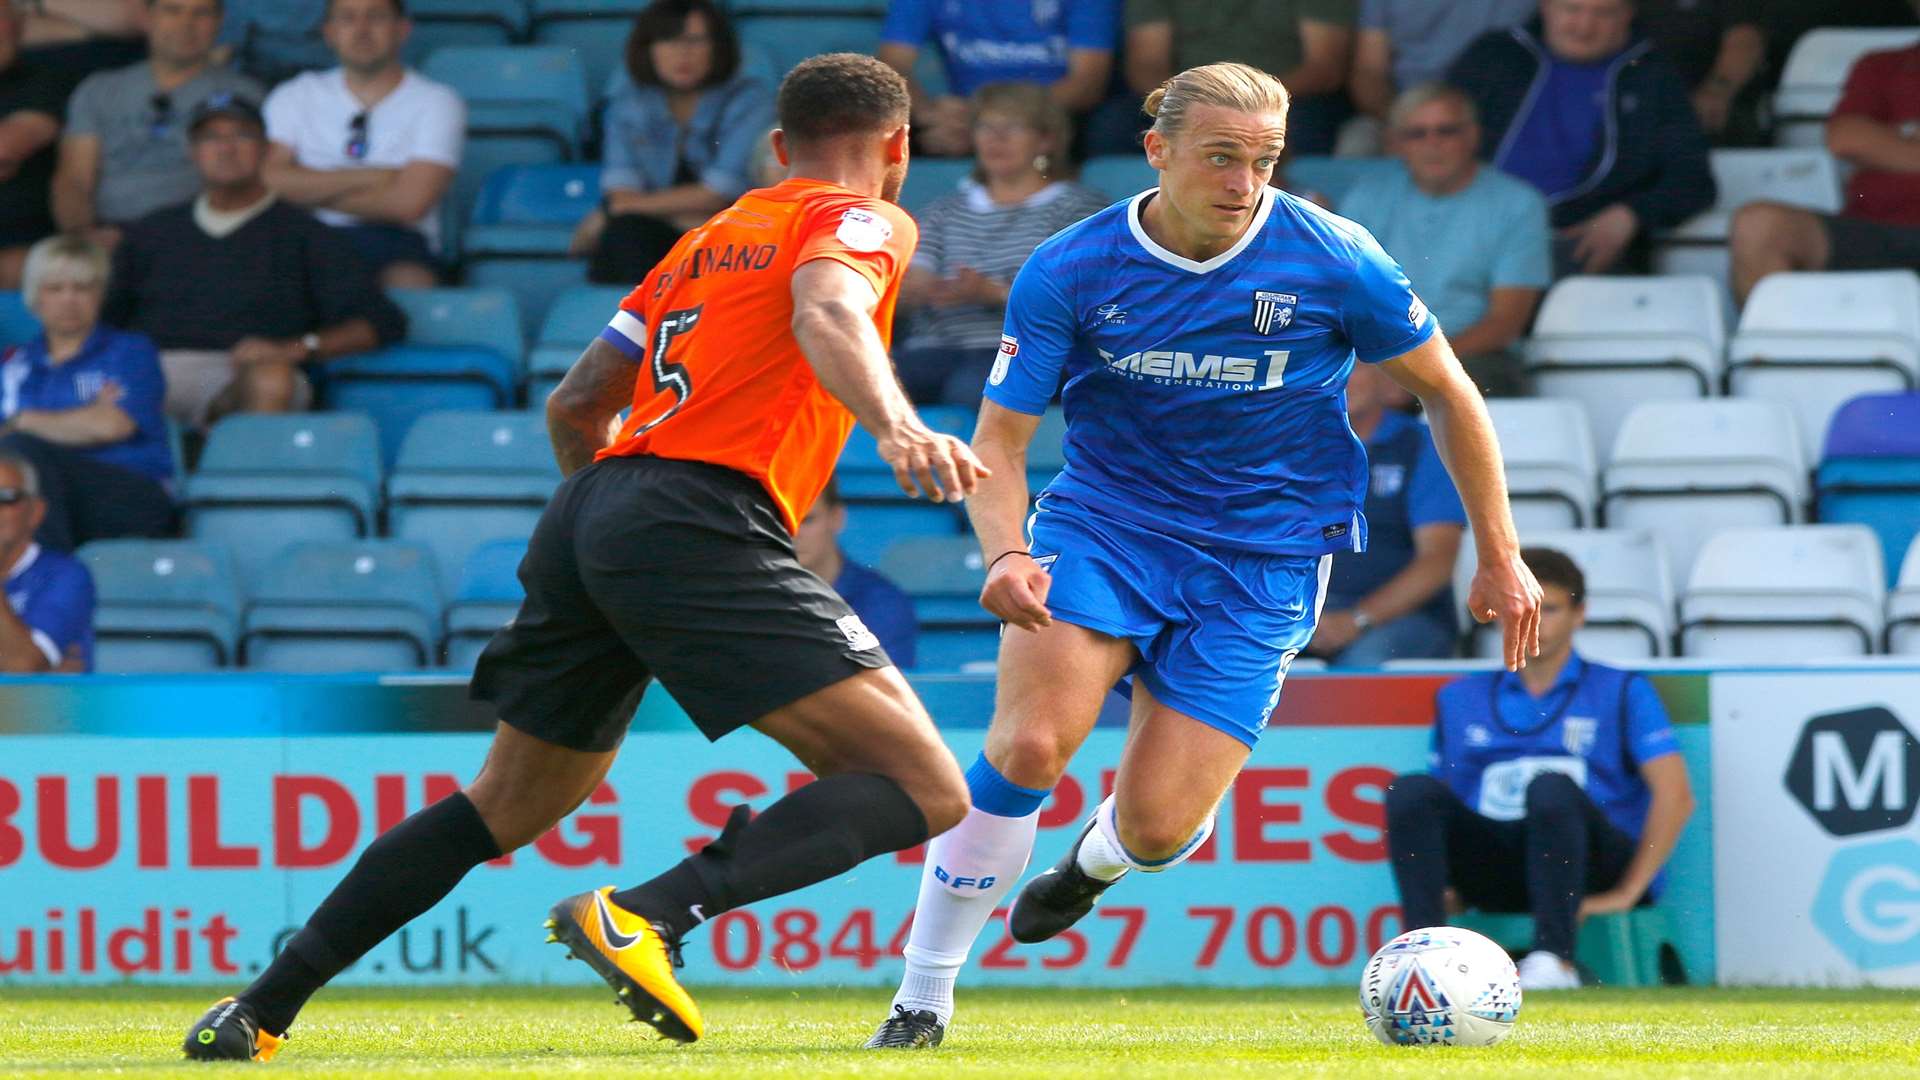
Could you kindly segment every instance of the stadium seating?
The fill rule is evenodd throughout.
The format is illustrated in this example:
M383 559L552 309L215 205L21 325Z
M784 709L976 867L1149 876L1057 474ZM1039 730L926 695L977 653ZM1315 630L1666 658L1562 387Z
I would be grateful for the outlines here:
M1774 201L1827 213L1839 211L1843 192L1839 163L1822 148L1741 149L1713 149L1710 161L1716 184L1716 205L1655 239L1655 271L1664 274L1705 274L1724 284L1729 281L1728 243L1731 217L1739 207L1754 201Z
M240 654L248 668L281 672L383 672L422 668L437 654L441 608L438 580L430 552L418 545L392 540L368 540L342 543L304 542L292 545L266 566L251 591L251 601L244 620Z
M1117 201L1158 185L1159 174L1140 153L1096 156L1085 163L1081 176L1081 183Z
M189 537L225 546L244 585L288 543L305 540L345 540L371 534L375 526L382 469L377 433L371 420L359 413L321 413L300 415L240 414L220 420L211 431L196 472L186 480L182 502Z
M836 467L836 480L841 497L850 502L898 502L910 498L898 487L892 468L880 458L873 436L863 427L856 426L850 434ZM921 418L932 430L970 440L974 417L970 409L952 406L931 406L921 409Z
M1730 394L1776 400L1795 411L1809 459L1820 453L1820 442L1835 410L1848 399L1864 393L1912 390L1920 376L1920 275L1909 270L1861 272L1776 273L1761 280L1748 299L1728 351L1727 387Z
M93 577L96 593L94 671L108 674L206 671L227 666L235 657L241 607L239 586L222 550L193 541L97 540L78 552Z
M1656 535L1646 530L1587 529L1565 530L1521 530L1522 545L1555 549L1571 557L1587 579L1586 626L1576 634L1576 646L1585 654L1601 660L1627 662L1671 655L1675 620L1675 597L1665 549ZM1470 653L1489 658L1501 656L1501 638L1498 626L1471 624ZM1454 578L1456 599L1463 605L1477 562L1477 555L1471 543L1463 543Z
M521 379L521 359L524 347L517 301L503 289L449 288L392 290L391 297L409 318L407 342L386 349L332 361L323 370L322 400L329 408L362 410L372 416L381 431L383 461L392 463L413 421L428 411L448 409L493 410L512 405Z
M911 164L899 198L900 205L911 213L920 214L934 201L956 192L959 184L970 176L975 166L973 159L916 158Z
M1540 529L1579 528L1594 524L1597 475L1593 442L1583 405L1576 401L1553 399L1491 399L1487 403L1505 460L1506 475L1516 526L1523 532Z
M571 50L582 66L588 86L598 92L622 69L625 50L635 15L646 5L635 0L531 0L532 38L540 44Z
M578 156L590 111L591 95L581 62L566 48L541 45L511 45L507 46L454 46L436 50L423 64L423 74L455 89L467 103L469 139L524 137L548 141L565 158Z
M503 46L522 39L526 34L528 18L525 0L408 0L407 9L413 28L407 47L408 61L416 67L436 49L453 46Z
M607 324L630 289L618 286L580 285L567 289L556 297L542 321L528 362L529 376L527 400L530 408L543 408L547 396L562 379L587 346Z
M1777 145L1821 147L1825 121L1838 101L1848 73L1856 59L1868 52L1902 48L1920 37L1920 31L1904 28L1815 28L1796 40L1784 65L1773 105Z
M514 617L525 595L516 573L527 547L526 540L498 539L481 542L468 556L456 590L446 612L446 638L443 667L454 671L471 671L478 655L497 630Z
M987 574L977 542L970 536L904 537L888 547L876 568L912 597L916 619L923 631L935 627L992 627L998 622L977 603Z
M1028 448L1026 463L1030 495L1037 496L1041 491L1065 465L1064 446L1066 423L1062 408L1054 405L1043 415Z
M1888 600L1886 636L1886 652L1906 656L1920 656L1920 540L1910 545L1903 560L1896 587Z
M1289 190L1324 196L1337 207L1350 190L1363 179L1384 174L1398 173L1404 167L1397 159L1388 157L1341 157L1301 156L1288 161L1283 173Z
M1618 277L1572 276L1561 280L1547 293L1526 348L1527 366L1540 396L1581 400L1586 406L1598 454L1607 454L1629 409L1649 399L1707 396L1717 389L1726 344L1728 299L1711 278L1696 275L1681 277Z
M16 290L0 291L0 348L22 345L30 342L42 332L39 321L27 308L22 294Z
M923 629L917 638L915 670L919 672L990 674L996 669L1000 636L998 627L952 628Z
M801 61L817 54L844 51L872 55L878 46L881 22L879 17L852 15L751 14L737 17L734 22L742 45L755 51L770 66L766 74L771 82L776 82Z
M1815 477L1815 518L1821 522L1862 524L1872 528L1880 538L1884 563L1890 573L1898 570L1902 556L1920 533L1920 393L1861 396L1839 408L1827 432L1825 449Z
M466 282L469 286L502 288L514 296L529 331L538 325L557 293L585 281L586 263L568 254L574 230L579 222L598 207L601 195L598 165L554 163L510 166L497 170L484 181L463 234L462 247Z
M518 412L434 412L421 417L407 437L388 482L388 535L421 544L432 552L440 572L442 589L450 594L458 585L470 554L479 543L497 538L527 538L561 478L548 438L543 414L537 411Z
M1660 907L1648 904L1622 912L1593 915L1583 920L1577 930L1576 959L1597 985L1609 987L1647 987L1666 982L1668 964L1678 962L1668 917ZM1492 914L1472 910L1453 918L1453 924L1482 934L1514 953L1531 949L1534 939L1534 919L1526 914Z
M232 0L225 6L221 40L231 46L233 66L270 86L304 71L332 67L338 62L317 33L327 7L324 0Z
M1710 535L1729 527L1799 523L1807 497L1807 469L1792 414L1784 406L1768 401L1715 399L1703 401L1654 401L1633 408L1620 429L1610 463L1603 473L1602 519L1611 528L1647 529L1659 536L1667 551L1676 586L1692 571L1696 554Z
M1815 660L1875 653L1881 638L1886 584L1878 540L1868 528L1856 525L1804 525L1723 530L1715 534L1702 549L1681 599L1680 643L1686 656L1748 661Z

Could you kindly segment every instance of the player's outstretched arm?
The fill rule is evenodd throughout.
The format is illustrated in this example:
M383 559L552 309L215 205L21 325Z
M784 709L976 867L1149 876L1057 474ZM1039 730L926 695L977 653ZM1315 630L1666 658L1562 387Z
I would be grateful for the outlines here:
M613 440L619 412L631 403L638 369L636 363L607 342L595 339L566 374L559 386L548 396L546 407L547 422L555 456L563 475L570 475L593 461L596 454Z
M937 501L956 500L972 495L987 471L963 441L929 429L917 414L899 384L872 318L878 299L870 282L857 272L833 259L817 258L803 264L793 273L793 334L820 381L875 438L880 456L892 467L903 492Z
M1467 600L1470 613L1481 623L1497 619L1502 625L1505 663L1510 670L1517 670L1539 652L1538 623L1543 591L1520 558L1520 548L1509 505L1502 459L1492 424L1479 391L1463 371L1444 337L1436 331L1428 340L1408 353L1382 362L1385 370L1403 387L1420 399L1428 416L1438 450L1458 490L1475 537L1479 563Z
M1027 449L1042 419L986 400L982 404L972 448L991 473L966 506L989 570L980 601L983 607L1005 622L1030 630L1049 624L1052 618L1044 605L1051 576L1032 560L1022 525L1028 511L1029 491L1025 472Z

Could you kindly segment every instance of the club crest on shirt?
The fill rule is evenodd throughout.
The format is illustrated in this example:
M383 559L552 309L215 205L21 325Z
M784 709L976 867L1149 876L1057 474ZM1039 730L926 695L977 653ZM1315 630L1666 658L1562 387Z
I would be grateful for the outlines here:
M837 238L849 248L856 251L868 252L880 250L891 238L893 231L891 224L879 215L865 209L851 208L844 212L836 233Z
M1295 294L1268 291L1254 291L1253 325L1257 333L1265 335L1284 329L1291 323L1298 300Z
M1581 757L1587 757L1595 745L1598 722L1595 718L1569 716L1564 719L1562 741L1565 748L1570 754Z

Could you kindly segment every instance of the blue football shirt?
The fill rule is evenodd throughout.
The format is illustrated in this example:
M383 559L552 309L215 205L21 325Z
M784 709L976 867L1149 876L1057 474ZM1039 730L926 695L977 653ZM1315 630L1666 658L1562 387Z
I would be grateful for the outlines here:
M1353 361L1377 362L1405 354L1428 340L1438 327L1398 266L1362 227L1284 192L1267 189L1248 229L1235 246L1202 264L1155 244L1140 221L1150 190L1113 206L1046 240L1022 268L1011 289L1002 344L985 393L988 400L1021 413L1042 414L1064 372L1065 465L1047 491L1104 514L1199 544L1285 555L1313 556L1365 547L1366 457L1346 418L1345 386Z
M15 615L28 627L32 640L53 667L58 667L72 653L80 659L84 670L91 671L94 640L92 625L95 602L94 584L85 566L75 558L31 544L5 576L3 597Z

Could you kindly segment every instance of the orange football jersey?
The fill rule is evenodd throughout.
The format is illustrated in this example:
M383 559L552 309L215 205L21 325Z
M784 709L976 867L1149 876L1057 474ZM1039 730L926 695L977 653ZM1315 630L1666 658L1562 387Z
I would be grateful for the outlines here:
M821 386L792 333L792 273L816 257L836 260L866 277L880 299L873 316L882 341L888 343L898 291L917 242L916 223L896 205L827 182L798 178L752 192L687 235L626 299L601 337L640 364L631 411L616 440L599 457L644 455L709 462L748 474L763 482L792 531L827 484L855 420L849 411Z

